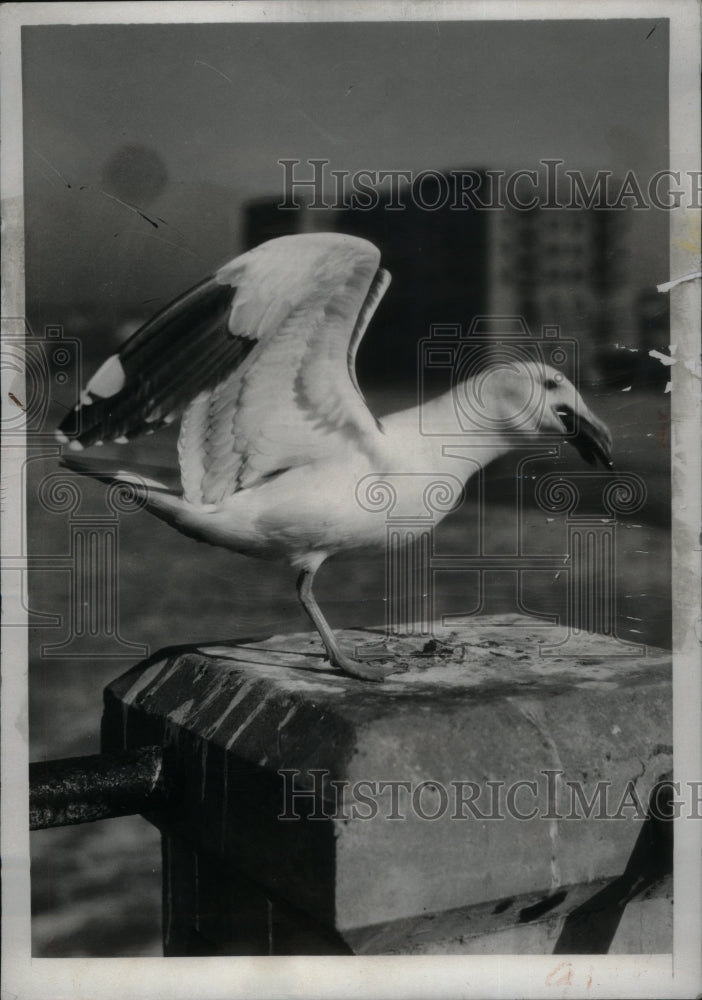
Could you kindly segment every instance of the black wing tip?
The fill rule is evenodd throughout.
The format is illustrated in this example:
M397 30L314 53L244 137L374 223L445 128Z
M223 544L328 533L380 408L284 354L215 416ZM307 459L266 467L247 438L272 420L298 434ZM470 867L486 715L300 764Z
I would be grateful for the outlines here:
M229 319L236 288L221 284L212 276L199 283L149 319L97 371L81 395L81 402L64 417L56 433L58 442L76 451L105 442L125 443L135 438L152 433L173 422L195 395L204 389L213 388L226 372L242 362L256 342L253 338L236 337L229 329Z

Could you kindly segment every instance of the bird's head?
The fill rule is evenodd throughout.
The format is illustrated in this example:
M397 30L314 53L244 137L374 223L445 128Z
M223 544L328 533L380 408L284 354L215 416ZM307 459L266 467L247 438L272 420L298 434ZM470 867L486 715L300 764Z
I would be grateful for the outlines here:
M564 439L575 447L585 461L594 466L599 461L607 469L613 469L611 453L612 439L608 428L588 407L573 384L560 372L545 364L522 361L489 367L463 384L458 401L462 411L471 417L471 422L479 424L512 442L522 438L543 438Z

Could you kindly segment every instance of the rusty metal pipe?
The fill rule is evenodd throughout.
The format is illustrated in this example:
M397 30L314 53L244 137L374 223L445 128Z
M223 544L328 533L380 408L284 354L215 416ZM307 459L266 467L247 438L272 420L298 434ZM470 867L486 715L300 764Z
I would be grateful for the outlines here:
M102 819L134 814L165 805L170 796L164 772L162 747L147 746L134 750L30 763L29 768L30 802L30 829L33 830L91 822Z

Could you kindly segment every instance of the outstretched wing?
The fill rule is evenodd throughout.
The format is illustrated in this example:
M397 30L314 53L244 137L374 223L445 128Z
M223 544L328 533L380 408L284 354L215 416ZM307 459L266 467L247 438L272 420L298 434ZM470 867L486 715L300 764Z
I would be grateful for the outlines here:
M379 266L379 251L365 240L338 234L309 234L275 239L226 264L216 275L179 299L138 331L94 376L83 395L81 408L61 426L61 433L84 446L103 440L124 440L164 424L186 407L178 445L184 496L192 502L217 503L230 494L282 470L334 453L344 440L354 439L361 448L369 445L378 428L360 393L354 371L356 349L390 278Z

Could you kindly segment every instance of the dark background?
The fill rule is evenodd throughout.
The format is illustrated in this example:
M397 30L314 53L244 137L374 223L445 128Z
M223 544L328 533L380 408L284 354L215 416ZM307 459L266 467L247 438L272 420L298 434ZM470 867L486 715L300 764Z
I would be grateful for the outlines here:
M667 164L667 27L665 21L616 21L32 27L23 34L27 317L39 351L48 325L79 346L84 377L150 314L237 253L274 232L332 228L368 236L379 246L394 281L359 355L360 380L377 414L417 397L417 345L433 322L468 325L476 314L505 311L524 315L538 338L542 323L555 324L580 347L579 382L589 404L613 428L617 467L643 476L649 496L642 510L618 523L616 572L619 636L663 646L670 642L668 371L647 355L650 348L668 351L666 304L652 288L668 278L668 220L665 212L583 213L583 236L574 235L572 212L553 224L539 211L528 218L484 213L423 212L281 213L274 207L284 194L280 158L327 158L330 170L539 169L539 160L556 156L588 178L602 168L621 178L632 169L644 183ZM55 558L55 568L31 573L30 732L32 760L97 751L102 687L140 656L131 643L147 647L308 628L295 600L292 571L197 545L140 512L119 522L120 660L98 637L77 656L46 655L46 647L65 638L66 626L43 626L36 614L68 615L71 580L59 563L69 538L68 515L48 511L37 500L41 481L58 470L54 448L37 438L28 471L30 553ZM159 954L159 859L157 834L140 817L33 835L34 952L37 956ZM334 626L383 622L383 556L332 562L319 573L318 595ZM486 531L490 552L509 551L514 542L514 461L506 459L488 470ZM564 522L530 506L521 524L536 552L565 553ZM565 614L565 581L551 574L527 580L525 597L536 612ZM443 525L437 544L445 551L466 551L475 528L475 504L469 493L468 503ZM439 612L470 611L477 601L475 579L439 581ZM55 425L73 398L78 371L67 364L68 381L58 386L52 351L46 349L53 388L45 429ZM507 576L490 580L486 611L515 610L515 581ZM162 462L174 460L172 432L139 446L140 457ZM81 482L82 513L105 514L103 487ZM566 449L556 467L583 470L576 452Z

